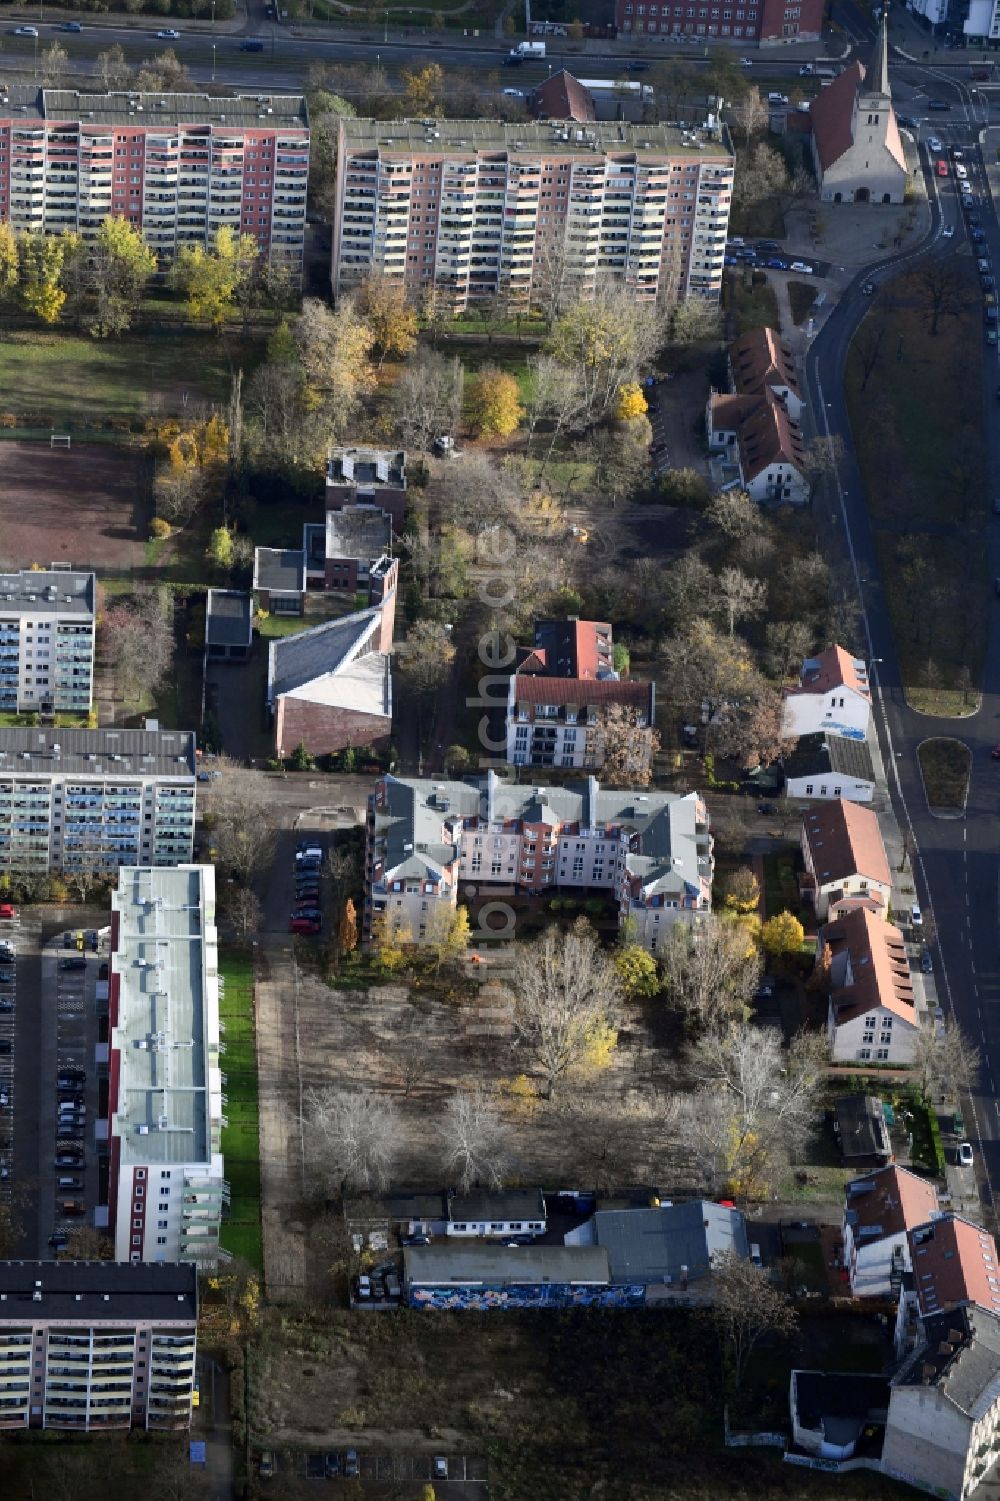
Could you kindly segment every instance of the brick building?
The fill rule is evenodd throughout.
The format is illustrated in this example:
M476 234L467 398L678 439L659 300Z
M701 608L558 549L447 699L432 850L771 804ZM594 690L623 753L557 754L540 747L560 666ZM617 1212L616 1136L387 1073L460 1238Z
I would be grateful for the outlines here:
M16 231L78 231L87 239L111 215L136 224L164 267L184 243L208 244L221 226L255 237L262 255L297 278L301 275L309 153L309 130L305 100L300 96L261 95L215 98L193 93L145 94L125 92L98 94L10 85L0 95L0 219L8 219Z
M585 294L611 279L624 285L636 298L648 301L675 295L719 299L733 180L733 156L727 133L654 124L633 125L590 122L577 129L564 122L506 124L484 120L392 121L349 119L340 121L331 280L335 296L375 273L401 282L415 299L435 292L443 306L456 312L483 300L528 307L557 272L564 285Z
M695 4L685 0L628 0L616 0L615 11L616 24L620 36L689 37L742 41L748 44L779 44L819 40L822 32L824 0L745 0L727 4L702 0Z

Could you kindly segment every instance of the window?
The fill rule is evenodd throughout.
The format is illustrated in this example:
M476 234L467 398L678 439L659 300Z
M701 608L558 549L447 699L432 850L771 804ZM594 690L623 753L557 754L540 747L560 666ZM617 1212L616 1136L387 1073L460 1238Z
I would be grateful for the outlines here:
M168 1220L159 1220L157 1223L157 1229L168 1229Z
M134 1190L136 1197L142 1197L144 1193L144 1188L141 1184L137 1184Z
M135 1229L142 1229L142 1223L143 1223L141 1219L133 1219L132 1228Z
M141 1235L132 1235L132 1246L141 1246L141 1242L142 1240Z
M889 1057L889 1050L887 1047L877 1049L876 1054L876 1061L887 1061Z
M862 1061L868 1061L871 1057L871 1052L869 1048L862 1048L859 1052L859 1059Z
M146 1175L146 1169L137 1169L135 1174L136 1180L141 1180L145 1179Z
M157 1245L166 1245L167 1241L167 1237L163 1236L157 1236Z

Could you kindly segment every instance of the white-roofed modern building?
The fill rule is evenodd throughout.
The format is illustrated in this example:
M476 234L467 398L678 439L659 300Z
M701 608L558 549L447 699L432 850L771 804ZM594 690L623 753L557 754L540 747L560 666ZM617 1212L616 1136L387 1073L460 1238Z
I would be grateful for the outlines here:
M118 1261L195 1262L204 1269L217 1265L221 1216L228 1189L223 1177L218 965L214 867L186 864L173 869L123 868L112 901L110 981L109 1116L110 1159L108 1215Z

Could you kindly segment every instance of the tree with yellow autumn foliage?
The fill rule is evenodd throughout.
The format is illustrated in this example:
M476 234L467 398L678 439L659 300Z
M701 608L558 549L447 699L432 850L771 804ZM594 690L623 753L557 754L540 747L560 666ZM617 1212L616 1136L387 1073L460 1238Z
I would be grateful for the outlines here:
M66 301L67 293L61 283L66 256L75 251L80 237L72 231L50 236L38 231L21 234L18 245L20 266L19 285L22 306L46 324L53 325L58 321Z
M195 322L207 322L214 332L219 332L234 309L242 283L250 275L259 251L253 235L239 235L231 226L224 226L215 232L212 248L206 249L202 244L189 244L181 247L172 271L172 283L185 296L189 318Z
M648 410L647 403L640 383L636 381L623 383L619 388L614 409L614 418L619 421L631 421L639 417L645 416Z
M360 287L358 298L359 310L372 333L375 347L379 353L379 366L388 357L395 359L405 359L417 345L418 321L416 311L408 299L403 285L397 280L382 276L368 278Z
M774 958L787 958L801 951L804 939L804 929L802 923L789 910L776 914L763 924L761 935L764 948Z
M383 972L389 974L394 973L402 967L407 957L407 947L413 943L412 929L399 916L383 912L373 921L371 950L374 964Z
M401 73L403 88L401 103L401 115L405 118L439 117L443 112L445 77L443 68L438 63L431 63L422 67L406 66Z
M486 364L467 383L470 426L475 434L482 436L493 435L503 437L509 436L517 429L524 412L520 399L516 378L493 364Z

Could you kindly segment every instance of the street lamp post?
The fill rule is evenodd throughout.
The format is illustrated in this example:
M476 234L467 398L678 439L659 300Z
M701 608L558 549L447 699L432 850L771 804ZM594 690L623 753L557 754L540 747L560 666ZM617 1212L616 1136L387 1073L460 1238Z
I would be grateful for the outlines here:
M212 44L213 61L212 66L212 82L214 83L216 79L216 49L217 45L214 41Z

